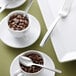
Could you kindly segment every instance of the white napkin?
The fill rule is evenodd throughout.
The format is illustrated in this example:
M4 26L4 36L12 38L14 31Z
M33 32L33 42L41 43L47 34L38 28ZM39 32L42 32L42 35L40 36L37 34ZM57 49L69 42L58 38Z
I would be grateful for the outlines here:
M73 4L72 5L71 11L67 18L59 21L56 26L51 35L51 38L55 51L59 61L62 62L71 61L72 60L76 60L76 0L74 0ZM40 6L43 16L44 19L47 27L49 27L54 19L57 17L59 9L60 9L64 2L64 0L44 0L44 2L40 2L43 0L38 0L38 2ZM51 14L48 14L50 15L46 14L46 13L43 9L46 8L48 9L46 11ZM46 6L44 5L46 4ZM45 4L44 3L45 1ZM49 11L50 10L52 11ZM47 16L47 19L46 17Z

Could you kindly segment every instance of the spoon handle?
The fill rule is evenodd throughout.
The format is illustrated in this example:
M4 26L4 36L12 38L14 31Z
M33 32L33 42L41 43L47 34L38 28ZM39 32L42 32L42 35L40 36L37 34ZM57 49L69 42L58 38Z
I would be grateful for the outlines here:
M26 16L33 2L33 0L29 0L29 2L26 8L25 9L25 14L24 15Z
M62 17L59 15L52 24L47 31L40 44L41 47L45 44L49 37L55 27L55 26L60 19Z
M2 7L0 7L0 13L4 11L6 7L4 6Z
M57 73L62 73L62 71L58 69L54 69L48 68L42 65L38 64L33 64L33 65L42 67L43 68Z

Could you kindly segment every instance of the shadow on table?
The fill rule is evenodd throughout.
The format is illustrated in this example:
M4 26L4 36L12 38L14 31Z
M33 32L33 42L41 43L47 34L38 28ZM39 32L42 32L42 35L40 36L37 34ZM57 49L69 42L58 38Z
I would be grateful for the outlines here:
M60 68L62 68L62 72L64 73L60 74L56 74L56 76L76 76L76 61L70 61L72 62L61 63L62 67Z

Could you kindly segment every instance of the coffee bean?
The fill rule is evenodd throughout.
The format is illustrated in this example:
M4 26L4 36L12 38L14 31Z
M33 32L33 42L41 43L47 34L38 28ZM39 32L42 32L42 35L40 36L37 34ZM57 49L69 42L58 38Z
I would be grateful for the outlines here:
M17 26L17 30L22 30L23 28L19 26L18 28Z
M23 21L22 19L19 20L21 24Z
M23 16L22 14L17 14L17 18L21 19Z
M24 23L27 25L28 25L28 21L26 19Z

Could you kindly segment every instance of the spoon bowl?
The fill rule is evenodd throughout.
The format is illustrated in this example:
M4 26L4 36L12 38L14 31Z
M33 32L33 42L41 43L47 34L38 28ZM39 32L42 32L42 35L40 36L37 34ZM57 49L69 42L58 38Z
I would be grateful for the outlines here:
M28 67L33 65L33 63L31 59L27 57L21 56L20 55L19 60L23 65L24 65Z

